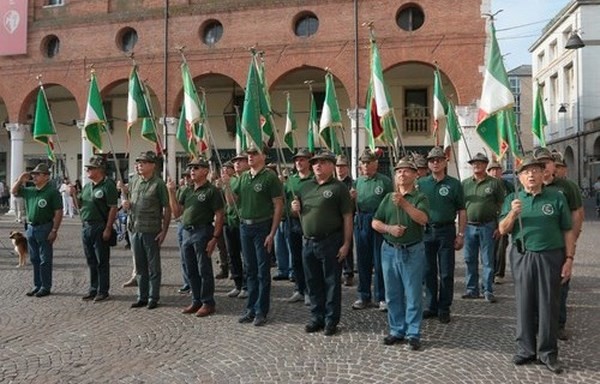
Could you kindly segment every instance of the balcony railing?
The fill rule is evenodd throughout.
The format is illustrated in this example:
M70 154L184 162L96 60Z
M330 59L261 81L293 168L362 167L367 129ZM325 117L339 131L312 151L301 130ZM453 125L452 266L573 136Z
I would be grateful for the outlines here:
M428 108L422 107L408 107L403 109L403 115L401 119L403 123L403 129L404 133L414 135L424 135L429 134L431 125L429 116L428 115Z

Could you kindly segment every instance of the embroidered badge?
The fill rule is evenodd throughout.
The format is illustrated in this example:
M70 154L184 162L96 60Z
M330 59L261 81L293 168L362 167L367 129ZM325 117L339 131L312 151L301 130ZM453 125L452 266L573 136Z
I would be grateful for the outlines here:
M38 207L41 208L45 208L47 205L47 201L44 199L40 199L38 202Z
M263 188L262 189L262 184L258 183L259 184L255 184L253 188L255 192L261 192Z
M204 202L206 199L206 195L203 193L202 193L197 196L197 200L200 202Z
M331 190L327 190L323 192L323 197L327 199L332 197L333 196L333 192Z
M489 195L490 194L492 194L492 188L490 187L486 187L484 191L485 193Z
M446 186L442 186L439 190L439 195L442 196L447 196L449 193L449 188Z
M102 199L104 197L104 193L103 190L98 190L94 192L94 197L98 199Z
M554 212L554 207L550 204L544 204L542 207L542 212L546 215L548 216L553 214Z
M374 191L376 195L381 195L383 192L383 188L381 186L377 186Z

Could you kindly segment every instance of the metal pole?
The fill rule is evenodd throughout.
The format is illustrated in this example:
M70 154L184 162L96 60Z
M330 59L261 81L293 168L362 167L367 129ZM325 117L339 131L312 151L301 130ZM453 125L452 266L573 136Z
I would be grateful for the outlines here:
M167 113L168 99L168 61L169 39L168 29L169 27L169 0L164 0L164 41L163 64L163 81L164 85L163 94L164 99L163 106L163 133L164 143L163 148L165 148L163 155L164 160L163 165L163 174L168 175L168 160L169 154L168 141Z
M360 131L359 120L360 116L359 111L359 96L360 98L359 85L360 76L359 69L359 52L358 39L359 35L358 30L359 26L358 19L358 0L354 0L354 51L355 61L354 65L355 79L355 131L352 133L356 136L354 142L358 144L355 148L351 148L351 156L348 160L352 163L352 158L358 159L359 155L359 147ZM356 166L359 162L355 162L355 168L353 173L357 175L358 171Z

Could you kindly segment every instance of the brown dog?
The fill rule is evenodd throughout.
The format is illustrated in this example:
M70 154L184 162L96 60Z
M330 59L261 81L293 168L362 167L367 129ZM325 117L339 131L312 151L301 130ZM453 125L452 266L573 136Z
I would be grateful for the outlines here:
M26 261L28 252L27 241L26 237L20 232L16 231L11 231L9 237L11 240L14 247L14 251L16 252L19 257L19 262L18 267L26 266Z

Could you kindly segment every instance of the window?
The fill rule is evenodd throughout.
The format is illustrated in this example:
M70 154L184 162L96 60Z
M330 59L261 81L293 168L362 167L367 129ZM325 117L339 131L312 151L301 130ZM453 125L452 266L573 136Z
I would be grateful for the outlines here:
M221 38L223 34L223 25L219 21L215 20L211 20L207 22L202 30L202 40L206 45L211 46L215 45Z
M300 15L295 23L294 32L296 36L301 37L308 37L312 35L316 34L319 27L319 21L315 14L311 13L305 13Z
M59 6L64 5L64 0L47 0L46 5L47 6Z
M539 53L537 57L538 68L543 68L545 63L545 54L543 51Z
M117 35L117 44L120 49L124 52L132 52L138 40L138 35L136 30L130 27L126 27L121 29Z
M509 77L509 79L511 91L514 94L520 94L520 79L517 77Z
M60 49L60 41L57 36L53 35L47 35L42 41L42 53L45 57L49 58L53 58L59 53Z
M404 98L405 102L404 113L404 129L407 134L427 134L429 130L428 92L426 88L420 89L406 89Z
M424 23L425 17L423 10L418 6L414 4L408 4L401 8L397 13L396 18L396 22L398 26L402 29L406 31L413 31L417 30L422 27Z

